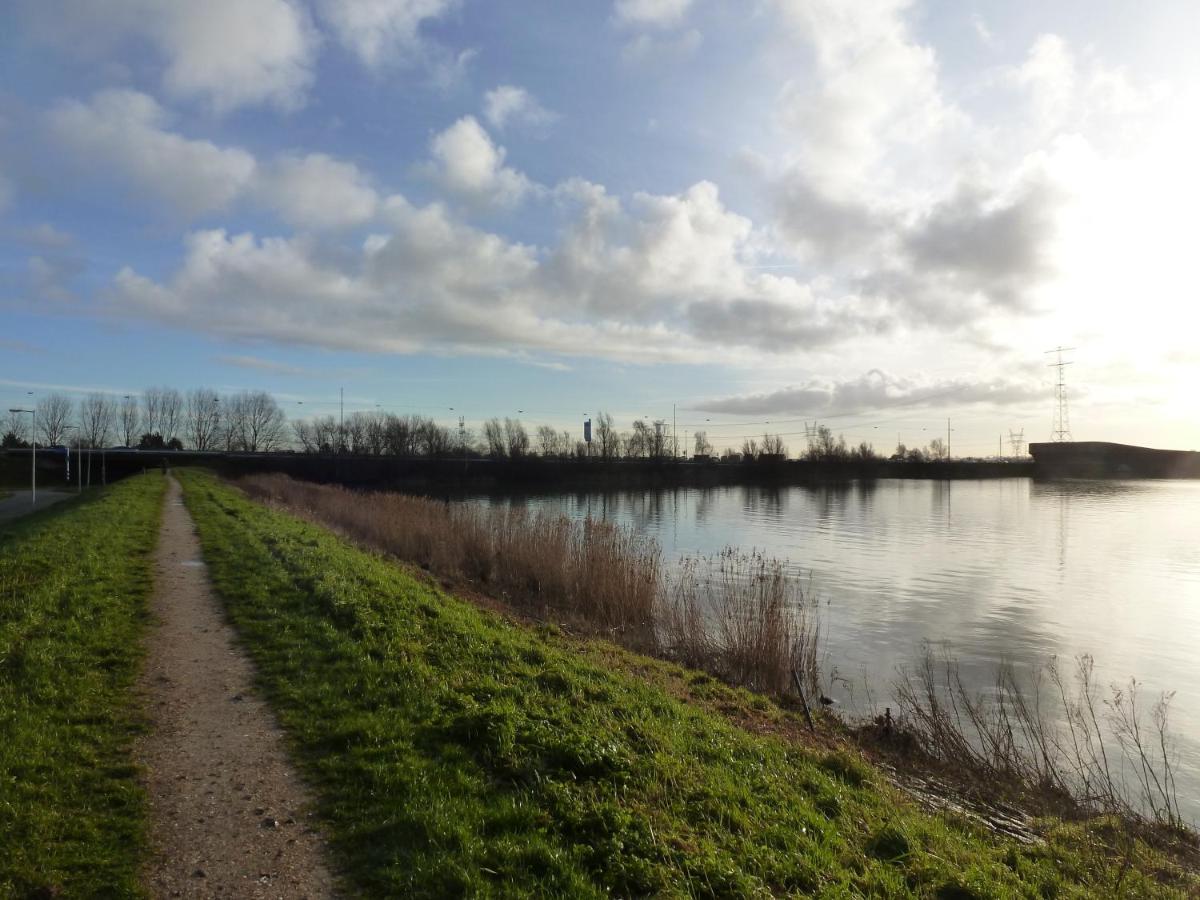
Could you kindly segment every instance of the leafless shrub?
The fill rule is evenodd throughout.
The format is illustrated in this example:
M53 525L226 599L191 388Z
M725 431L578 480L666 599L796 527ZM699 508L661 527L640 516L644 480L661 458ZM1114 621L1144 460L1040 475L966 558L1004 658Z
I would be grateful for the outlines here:
M1112 814L1133 822L1144 821L1177 829L1184 827L1175 784L1176 756L1168 725L1171 693L1161 695L1152 709L1149 723L1145 723L1135 680L1124 687L1112 684L1106 694L1096 683L1091 656L1076 657L1072 674L1064 676L1055 658L1033 671L1023 684L1010 664L999 665L995 683L990 693L972 692L965 687L956 661L944 653L939 659L928 649L916 672L905 671L895 685L903 726L931 756L964 770L1036 788L1085 814Z
M757 552L745 553L729 547L716 556L684 559L664 592L657 619L666 651L685 664L714 670L727 680L769 693L789 692L798 677L807 694L815 696L820 692L819 625L815 607L810 603L798 579L787 572L786 564Z

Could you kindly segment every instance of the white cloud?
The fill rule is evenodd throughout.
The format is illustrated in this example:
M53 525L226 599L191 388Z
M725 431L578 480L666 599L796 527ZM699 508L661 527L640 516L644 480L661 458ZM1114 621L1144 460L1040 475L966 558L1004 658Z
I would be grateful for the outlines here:
M229 209L239 203L250 202L275 213L284 222L303 229L344 228L362 224L374 218L380 201L367 176L355 165L318 152L300 156L285 154L262 164L244 149L219 146L209 141L189 139L168 129L169 115L149 96L129 90L102 91L86 103L73 100L59 103L47 113L47 123L57 146L66 152L76 170L92 180L112 173L147 199L163 205L171 215L193 218Z
M89 103L72 100L59 103L48 112L47 119L53 138L75 157L80 168L107 167L128 183L190 217L226 208L247 186L255 174L256 162L251 154L236 148L223 148L205 140L192 140L166 130L168 115L150 96L129 90L106 90L95 95Z
M639 26L668 27L676 25L682 21L692 4L692 0L616 0L614 10L618 23Z
M523 88L507 84L503 84L487 92L484 99L484 116L494 128L502 129L510 122L518 122L536 126L546 125L558 117L543 107L532 94Z
M303 106L319 38L302 6L292 0L205 0L201 2L161 2L157 0L76 0L59 5L26 0L22 5L40 37L81 57L103 53L114 45L123 46L144 40L162 61L162 85L175 98L200 100L218 113L264 103L288 110Z
M785 20L812 50L813 76L791 79L784 85L780 98L780 119L789 133L800 143L799 157L811 177L839 191L862 187L879 173L879 167L894 160L902 147L925 149L929 141L955 123L959 113L941 96L935 51L913 40L903 16L912 0L775 0Z
M284 221L301 228L341 228L363 224L374 217L378 206L378 198L368 179L354 164L341 161L324 154L314 153L302 157L285 155L263 168L255 186L256 197L266 206L277 211Z
M267 102L288 110L303 105L305 92L312 80L311 66L317 40L301 8L284 0L206 0L202 3L155 4L157 24L155 36L170 59L163 77L166 89L177 96L204 98L217 112Z
M1045 127L1052 127L1059 124L1070 108L1075 95L1077 75L1075 62L1065 42L1057 35L1047 34L1039 37L1032 47L1025 61L1013 71L1012 76L1015 82L1029 91L1034 112L1039 122Z
M458 0L320 0L318 8L323 19L332 27L340 42L358 56L366 66L378 67L388 64L411 64L424 54L420 29L425 21L441 17L458 5Z
M484 206L513 206L534 189L533 183L522 173L504 164L506 151L492 142L488 134L473 116L465 116L432 139L430 149L433 158L432 175L447 190L469 203Z
M128 269L119 273L112 298L114 311L226 336L381 352L444 352L518 355L548 352L627 360L753 361L765 351L782 352L827 345L855 334L884 330L896 324L877 303L825 296L797 280L755 270L748 262L756 251L752 223L724 207L714 185L702 182L678 195L637 195L628 210L599 186L576 180L560 186L553 194L571 215L571 223L551 249L527 246L465 224L439 203L419 208L398 195L385 200L377 220L389 229L369 236L357 254L318 239L259 238L216 230L196 232L187 239L185 259L176 275L159 284Z

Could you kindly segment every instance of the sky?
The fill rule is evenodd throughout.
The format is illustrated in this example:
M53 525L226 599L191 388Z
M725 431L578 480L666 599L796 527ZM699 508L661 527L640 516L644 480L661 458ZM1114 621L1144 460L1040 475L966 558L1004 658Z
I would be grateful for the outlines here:
M795 454L813 420L884 450L950 434L954 455L1009 453L1009 430L1048 441L1054 414L1053 347L1067 346L1071 436L1200 450L1200 318L1193 269L1200 149L1200 60L1189 45L1200 24L1195 2L935 0L520 0L207 0L202 5L138 0L9 0L0 34L0 399L9 406L51 391L132 393L151 385L270 390L290 417L378 408L474 425L493 415L572 429L604 409L625 429L637 417L675 422L680 439L702 427L719 449L764 432L781 433Z

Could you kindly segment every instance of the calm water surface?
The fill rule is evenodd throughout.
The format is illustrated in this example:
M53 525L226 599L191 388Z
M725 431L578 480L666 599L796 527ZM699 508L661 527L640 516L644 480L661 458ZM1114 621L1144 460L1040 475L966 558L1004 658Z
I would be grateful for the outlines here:
M686 489L474 498L482 502L523 504L580 518L589 515L620 522L657 539L668 557L717 552L730 545L787 559L820 600L829 663L856 688L836 691L848 708L867 711L864 685L870 685L878 707L890 702L889 688L899 668L919 662L926 641L945 646L959 660L970 684L986 687L1002 659L1027 668L1057 657L1093 654L1102 684L1139 679L1147 708L1160 691L1176 691L1171 720L1181 751L1180 797L1189 819L1200 820L1200 482L1164 481L1038 483L1025 478L981 481L884 480L846 486Z

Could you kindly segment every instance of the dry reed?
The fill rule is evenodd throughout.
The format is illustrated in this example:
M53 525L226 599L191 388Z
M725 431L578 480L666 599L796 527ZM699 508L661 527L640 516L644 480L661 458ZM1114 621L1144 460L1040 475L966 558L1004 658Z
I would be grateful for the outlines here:
M1112 685L1106 693L1097 685L1091 656L1077 656L1071 676L1064 675L1054 658L1034 670L1023 684L1010 664L999 665L996 680L988 695L966 689L956 661L945 655L938 659L929 649L916 672L907 672L894 684L901 711L901 725L926 752L946 763L974 773L1034 787L1085 814L1114 814L1127 821L1147 822L1177 830L1185 828L1175 784L1176 756L1168 726L1171 693L1163 693L1152 708L1150 724L1145 723L1135 680L1125 687Z
M260 475L239 482L246 492L331 526L355 540L446 577L467 579L485 592L539 617L562 617L628 646L711 672L728 681L768 692L788 692L795 671L816 694L819 680L816 663L819 632L814 610L806 605L804 594L783 564L759 554L742 554L730 549L716 557L685 560L679 576L665 577L658 543L615 524L590 518L582 521L521 508L452 504L396 493L358 493L341 488L296 481L281 475Z

